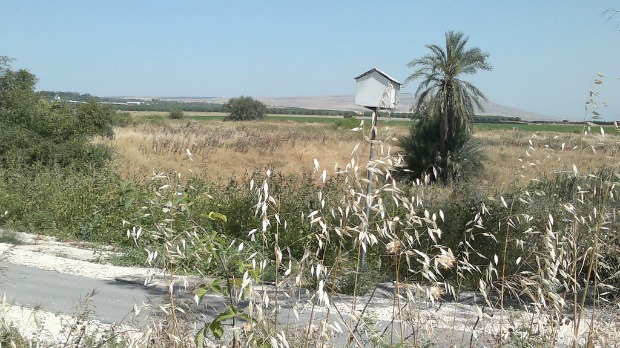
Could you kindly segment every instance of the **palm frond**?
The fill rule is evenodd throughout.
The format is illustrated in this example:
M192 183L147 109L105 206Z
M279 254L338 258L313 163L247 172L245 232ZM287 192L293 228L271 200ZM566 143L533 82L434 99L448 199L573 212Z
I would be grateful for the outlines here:
M461 79L461 75L471 75L480 70L492 70L492 66L487 61L489 55L478 48L466 48L469 39L461 32L448 31L445 35L445 48L437 45L426 45L431 53L409 62L407 66L416 69L404 82L408 83L415 81L420 81L415 93L416 99L414 110L419 114L423 112L427 113L425 119L437 119L436 122L426 123L425 127L438 126L438 136L436 140L438 157L443 162L437 163L440 167L447 165L448 152L457 150L455 140L469 133L474 117L474 111L476 107L480 110L484 110L480 100L488 101L485 95L471 83Z

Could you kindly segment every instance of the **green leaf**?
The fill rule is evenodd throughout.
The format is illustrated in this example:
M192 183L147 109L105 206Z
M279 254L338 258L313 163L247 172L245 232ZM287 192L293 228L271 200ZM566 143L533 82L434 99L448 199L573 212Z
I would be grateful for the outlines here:
M239 314L239 318L240 318L248 322L256 322L256 320L248 315L244 313L240 313L242 314Z
M217 292L220 293L222 293L222 288L220 284L220 282L215 282L211 284L211 288Z
M209 328L215 337L216 339L220 339L223 335L223 330L222 325L220 320L216 318L214 321L209 324Z
M227 217L223 214L215 212L211 212L208 214L208 218L212 220L220 220L224 222L227 222Z
M205 326L196 333L195 339L195 343L197 348L204 348L205 335L207 328L206 326Z
M207 293L208 292L206 288L203 283L203 285L193 291L193 294L197 296L200 302L202 299Z
M222 321L226 320L231 319L240 315L240 312L236 309L238 308L228 305L227 307L227 311L219 314L216 318L215 321Z

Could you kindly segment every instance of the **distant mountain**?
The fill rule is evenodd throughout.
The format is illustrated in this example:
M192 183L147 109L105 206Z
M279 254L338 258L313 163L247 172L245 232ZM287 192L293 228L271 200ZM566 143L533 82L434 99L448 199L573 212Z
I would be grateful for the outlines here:
M344 110L359 111L364 111L364 108L354 105L354 95L334 95L336 96L292 97L254 97L264 103L269 107L295 107L311 109ZM491 104L485 106L485 112L475 112L479 115L492 115L510 117L518 117L525 121L562 121L556 117L538 114L525 110L497 104L491 102ZM221 97L157 97L158 100L166 100L182 102L203 102L225 104L229 98ZM410 93L401 93L397 111L402 112L408 112L415 100L414 95ZM118 97L136 100L151 100L153 97Z
M341 95L339 96L296 97L257 98L268 106L273 107L281 106L282 107L297 107L315 109L350 110L361 111L365 109L354 105L354 95ZM475 114L519 117L525 121L559 121L555 117L537 114L526 110L505 106L498 104L492 103L489 105L485 105L485 112L477 112ZM412 93L401 93L400 95L398 111L403 112L407 112L414 103L415 99Z

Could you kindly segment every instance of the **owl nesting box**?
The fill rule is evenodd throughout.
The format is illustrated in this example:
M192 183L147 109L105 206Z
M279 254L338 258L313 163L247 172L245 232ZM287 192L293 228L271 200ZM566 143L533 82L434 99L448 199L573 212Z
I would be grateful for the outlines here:
M356 84L355 105L362 106L371 109L392 109L396 108L398 101L401 83L392 78L385 73L375 68L373 68L355 78Z

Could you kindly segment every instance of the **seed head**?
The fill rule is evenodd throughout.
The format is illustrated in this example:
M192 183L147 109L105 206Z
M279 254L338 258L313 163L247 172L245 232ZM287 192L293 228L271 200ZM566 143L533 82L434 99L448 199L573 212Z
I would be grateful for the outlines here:
M441 254L436 257L436 265L440 266L444 269L448 269L452 268L456 260L450 249L446 250L441 250Z
M393 240L386 244L386 253L389 255L395 256L399 254L403 249L403 245L400 241L396 240Z

